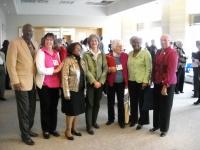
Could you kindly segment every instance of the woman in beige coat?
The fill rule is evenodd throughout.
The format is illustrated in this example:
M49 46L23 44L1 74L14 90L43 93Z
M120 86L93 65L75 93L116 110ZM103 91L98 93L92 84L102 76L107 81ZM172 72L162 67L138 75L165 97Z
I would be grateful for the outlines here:
M85 112L84 101L85 78L85 72L86 70L85 65L83 61L80 56L81 46L79 43L73 43L67 47L69 56L64 60L64 65L62 71L62 84L63 88L62 101L62 112L66 114L66 123L67 129L66 127L65 135L68 140L74 140L74 137L71 135L81 136L82 134L81 133L77 131L76 126L77 122L77 118L76 116Z

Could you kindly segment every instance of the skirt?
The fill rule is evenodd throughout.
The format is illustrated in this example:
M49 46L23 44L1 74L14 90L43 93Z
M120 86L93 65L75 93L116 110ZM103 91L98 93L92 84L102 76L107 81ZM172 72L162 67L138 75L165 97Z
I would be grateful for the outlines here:
M63 90L62 93L62 108L61 108L63 113L64 113L68 116L76 116L81 114L85 112L85 101L84 90L76 92L73 91L70 91L70 99L68 100L67 101L64 97Z

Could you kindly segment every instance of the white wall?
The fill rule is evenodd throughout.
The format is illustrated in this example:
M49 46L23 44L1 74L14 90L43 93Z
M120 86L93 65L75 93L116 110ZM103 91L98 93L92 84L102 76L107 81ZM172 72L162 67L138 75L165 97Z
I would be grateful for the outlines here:
M39 26L58 27L94 27L103 28L103 34L104 38L103 42L105 43L106 47L111 39L121 38L121 19L118 15L108 16L110 17L103 16L99 17L87 16L89 17L73 16L44 16L38 15L40 16L34 15L31 16L27 15L8 15L7 18L7 37L9 40L14 38L19 35L18 34L18 28L22 26L27 23L29 23L33 25L34 26Z
M6 39L6 20L5 15L2 9L0 7L0 48L2 46L2 42Z
M11 15L7 16L8 25L7 30L7 35L9 39L11 39L18 35L18 28L22 26L27 23L29 23L33 25L34 26L39 26L58 27L97 27L101 27L102 25L102 21L106 19L103 17L94 18L90 17L86 17L68 16L47 16L25 15Z

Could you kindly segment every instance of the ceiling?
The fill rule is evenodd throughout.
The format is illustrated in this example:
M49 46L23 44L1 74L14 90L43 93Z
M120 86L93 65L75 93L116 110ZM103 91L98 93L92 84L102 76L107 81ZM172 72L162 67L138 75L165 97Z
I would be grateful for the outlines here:
M155 0L1 0L0 2L0 6L6 14L28 15L63 15L84 16L105 16L113 14L133 7L136 6L149 2L153 1Z

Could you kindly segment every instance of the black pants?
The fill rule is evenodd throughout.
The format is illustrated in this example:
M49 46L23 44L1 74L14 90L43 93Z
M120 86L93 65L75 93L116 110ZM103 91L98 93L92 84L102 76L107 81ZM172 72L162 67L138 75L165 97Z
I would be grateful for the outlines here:
M161 93L161 92L163 85L159 84L155 84L154 87L154 103L153 120L153 124L154 128L160 128L160 131L163 132L167 132L169 129L170 119L172 106L173 104L173 100L175 88L175 85L171 85L167 90L167 96L163 96Z
M4 98L5 90L5 80L6 74L5 73L5 69L4 65L0 65L0 98Z
M123 83L114 83L114 85L113 86L109 86L108 84L107 89L107 98L108 102L107 100L108 112L108 121L113 122L114 122L115 118L115 113L114 109L115 103L115 94L117 95L118 107L118 123L121 125L125 123L124 120L125 119L124 112L124 96L125 84Z
M129 81L128 84L129 93L130 97L130 103L131 113L130 122L131 124L135 124L137 123L141 125L148 124L149 124L149 111L147 110L142 110L143 98L143 94L142 83L138 83L134 81ZM138 120L138 104L139 106L140 117Z
M175 90L177 92L183 92L184 83L185 75L185 68L184 68L180 66L178 69L177 74L177 82Z
M16 100L17 104L17 108L19 124L22 139L25 140L31 137L29 133L33 125L34 121L35 112L36 104L36 93L35 89L30 90L32 91L15 91Z
M38 93L40 100L40 105L41 121L41 125L43 132L52 132L56 130L57 124L57 108L59 97L59 88L49 88L45 86L43 86L40 90L38 87Z
M85 113L86 117L86 123L87 129L91 129L94 124L96 124L97 120L97 118L100 106L100 101L102 97L102 95L103 87L97 89L93 87L95 86L93 85L87 85L86 102L86 112L85 110L86 114Z
M8 72L6 71L5 84L6 89L11 89L10 78Z
M194 73L193 78L194 92L194 96L197 96L198 97L199 95L199 91L200 87L199 83L200 69L199 67L194 67L193 70L193 75Z

